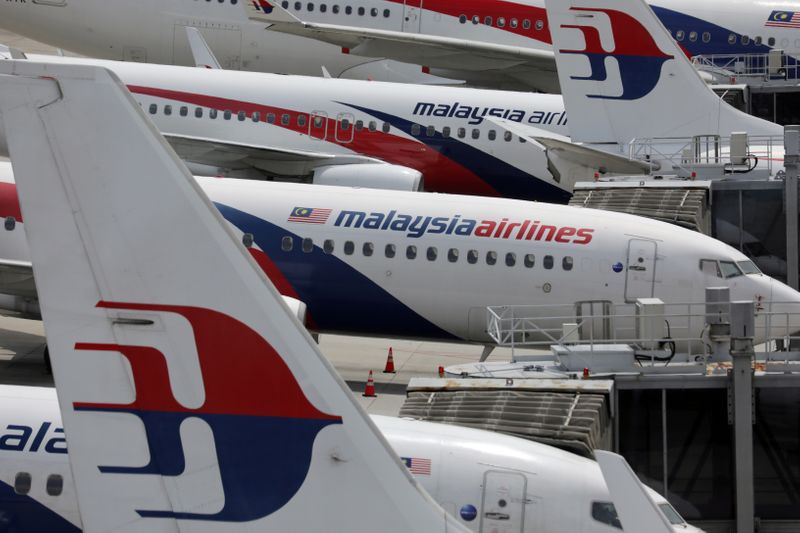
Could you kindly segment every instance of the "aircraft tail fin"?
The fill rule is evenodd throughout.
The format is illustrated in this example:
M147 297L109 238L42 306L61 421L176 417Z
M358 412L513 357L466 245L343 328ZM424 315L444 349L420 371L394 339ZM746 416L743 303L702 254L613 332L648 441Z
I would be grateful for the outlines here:
M415 482L237 238L120 81L109 71L96 67L0 61L0 117L9 142L67 439L83 523L89 531L372 531L378 522L385 531L462 531L459 527Z
M633 138L686 137L694 135L716 135L727 136L736 131L745 131L752 135L782 135L779 126L739 111L723 101L704 82L670 34L643 0L545 0L562 92L569 119L569 127L573 142L628 144Z

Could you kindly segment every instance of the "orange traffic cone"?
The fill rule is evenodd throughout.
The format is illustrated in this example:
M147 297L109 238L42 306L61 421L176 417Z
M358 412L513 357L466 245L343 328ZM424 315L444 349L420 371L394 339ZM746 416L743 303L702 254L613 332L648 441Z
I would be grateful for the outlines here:
M365 390L362 396L367 397L376 397L373 375L372 369L371 371L370 369L367 382L365 388Z
M382 373L396 373L394 365L393 354L392 346L389 349L385 367Z

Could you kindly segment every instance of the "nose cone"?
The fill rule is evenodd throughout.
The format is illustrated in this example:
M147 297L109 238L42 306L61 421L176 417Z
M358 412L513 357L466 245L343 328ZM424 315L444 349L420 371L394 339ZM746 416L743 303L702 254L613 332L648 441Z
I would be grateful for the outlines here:
M777 337L797 334L800 330L800 293L785 284L770 278L770 292L769 301L763 304L763 311L766 311L770 320L770 337Z

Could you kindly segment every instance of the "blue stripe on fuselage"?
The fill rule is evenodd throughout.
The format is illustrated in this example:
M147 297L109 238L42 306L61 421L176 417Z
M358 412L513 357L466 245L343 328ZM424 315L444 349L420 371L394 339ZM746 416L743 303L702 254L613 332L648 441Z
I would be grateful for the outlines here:
M748 54L764 54L770 51L771 47L764 44L759 45L754 42L754 36L750 36L749 44L745 45L741 42L742 35L729 29L720 26L699 18L651 4L651 7L658 18L674 37L677 30L683 30L686 36L678 44L686 49L693 55L703 55L718 54L725 55ZM689 34L693 31L697 32L697 38L695 42L689 41ZM702 36L706 31L711 37L708 43L703 42ZM736 35L736 44L730 44L728 40L731 34ZM795 59L788 55L786 59L788 64L794 64Z
M452 340L457 338L425 319L354 268L333 255L324 253L316 244L311 253L301 251L301 237L288 230L252 215L220 203L214 203L225 218L243 232L252 234L255 242L284 275L305 304L317 327L322 331L346 333ZM280 249L283 236L291 236L294 240L293 251L287 252ZM337 241L336 246L342 246L344 241Z
M503 197L566 204L572 195L563 189L533 175L525 172L506 162L452 137L445 137L437 130L433 136L424 135L412 136L416 139L472 172L487 183ZM368 114L410 135L412 126L416 123L394 115L343 102L338 102ZM426 130L423 124L422 131Z
M19 533L29 532L78 533L81 529L30 496L17 494L13 488L6 483L0 482L0 532ZM44 483L44 476L40 476L35 482Z

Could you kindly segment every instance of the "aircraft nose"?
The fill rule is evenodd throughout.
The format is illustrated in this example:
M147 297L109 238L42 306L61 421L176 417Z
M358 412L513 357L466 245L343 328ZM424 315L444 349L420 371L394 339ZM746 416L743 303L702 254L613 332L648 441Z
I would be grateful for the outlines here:
M800 331L800 293L785 284L770 278L769 283L769 301L761 304L769 319L769 337L777 338L797 335Z

